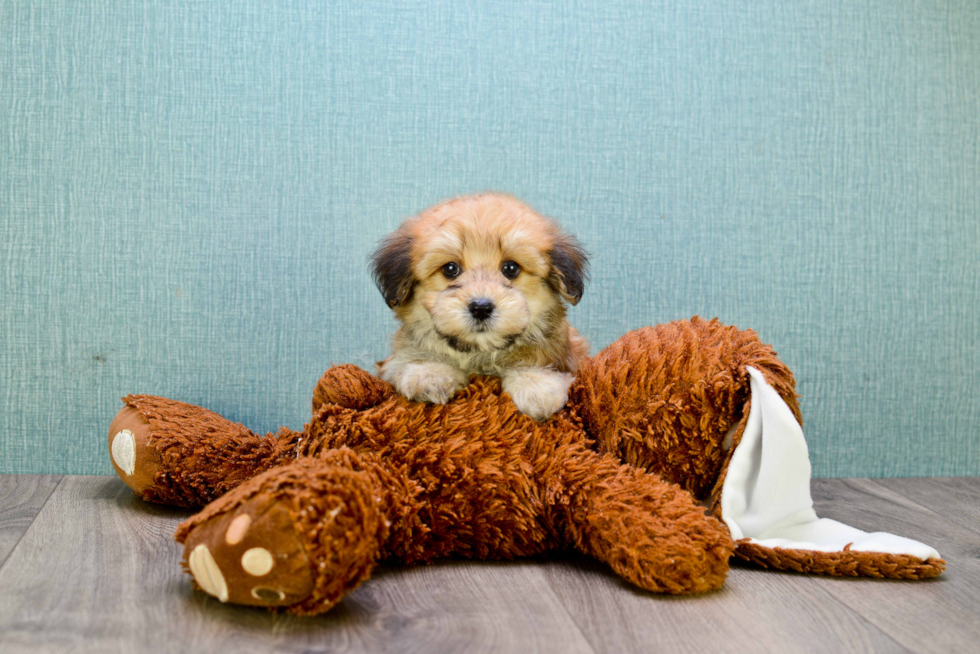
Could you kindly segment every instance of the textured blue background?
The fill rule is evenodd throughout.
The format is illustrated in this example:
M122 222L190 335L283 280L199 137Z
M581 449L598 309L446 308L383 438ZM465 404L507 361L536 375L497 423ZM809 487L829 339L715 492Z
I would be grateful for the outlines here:
M571 319L599 348L629 329L697 314L756 329L797 373L815 473L820 476L980 475L980 2L813 1L603 2L229 2L225 0L64 2L0 1L0 472L110 473L104 433L123 393L143 391L201 404L261 431L306 420L313 384L332 361L369 365L384 356L394 323L366 273L366 258L376 241L406 216L451 195L485 189L507 190L563 222L594 252L593 281Z

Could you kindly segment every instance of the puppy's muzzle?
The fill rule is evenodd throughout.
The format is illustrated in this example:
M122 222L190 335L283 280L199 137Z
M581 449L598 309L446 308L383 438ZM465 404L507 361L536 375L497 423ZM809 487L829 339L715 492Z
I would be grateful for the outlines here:
M470 301L467 308L471 316L476 320L481 322L490 318L493 314L495 310L495 306L493 302L486 298L478 298Z

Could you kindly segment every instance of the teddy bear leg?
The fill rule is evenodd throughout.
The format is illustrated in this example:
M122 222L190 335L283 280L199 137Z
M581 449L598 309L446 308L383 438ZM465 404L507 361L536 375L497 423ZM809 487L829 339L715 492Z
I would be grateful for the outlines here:
M134 395L123 398L125 405L114 418L109 429L108 440L112 464L119 477L145 500L179 506L202 506L289 456L302 434L283 429L276 437L257 435L242 426L203 408L155 396Z
M689 493L675 484L665 482L657 476L620 463L616 458L583 451L576 464L569 466L571 478L567 482L567 505L563 500L557 503L572 542L582 551L606 563L618 574L632 583L650 591L677 594L699 593L719 588L723 585L734 546L727 529L721 522L706 514Z
M716 320L704 321L696 317L689 321L679 321L629 332L583 364L571 395L600 451L614 453L625 462L650 471L680 485L702 500L710 496L726 456L732 426L739 423L750 390L746 366L758 367L799 417L794 377L770 346L761 342L755 332L723 325Z
M326 611L371 574L389 530L381 500L383 493L376 476L361 466L357 456L348 450L330 460L303 459L261 474L216 501L179 527L175 539L184 545L184 563L200 588L224 602L267 607L280 607L297 614L316 614Z

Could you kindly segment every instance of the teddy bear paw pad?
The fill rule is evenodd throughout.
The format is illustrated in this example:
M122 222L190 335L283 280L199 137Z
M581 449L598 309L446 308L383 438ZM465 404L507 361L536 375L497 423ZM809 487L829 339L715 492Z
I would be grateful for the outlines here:
M267 550L261 547L258 547L247 550L243 555L241 561L242 570L253 576L263 576L269 573L272 569L274 565L274 560L272 554Z
M313 590L313 576L310 561L289 511L270 497L259 495L228 512L216 514L193 528L185 542L185 553L190 571L200 588L223 602L270 607L292 605L306 599Z
M135 460L136 456L135 451L136 446L134 437L132 431L125 429L119 431L116 435L112 437L110 450L113 462L128 476L131 476L135 470Z
M192 573L199 586L206 592L224 602L228 602L228 587L220 570L207 547L203 544L196 546L187 559Z
M118 412L109 427L108 440L111 461L118 476L131 488L138 493L142 494L155 485L157 475L162 469L160 454L151 444L152 429L148 420L136 409L127 405Z

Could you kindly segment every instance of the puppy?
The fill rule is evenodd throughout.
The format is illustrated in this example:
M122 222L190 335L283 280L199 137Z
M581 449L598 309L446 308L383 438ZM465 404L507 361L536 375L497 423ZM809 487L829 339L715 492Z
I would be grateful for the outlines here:
M573 373L588 354L588 344L566 320L566 303L577 304L582 296L587 275L588 256L576 239L511 196L489 193L450 200L407 220L396 231L384 239L372 257L372 273L380 291L402 325L393 338L393 355L379 364L379 375L409 399L443 404L468 383L472 374L497 375L520 411L540 421L548 418L566 404Z

